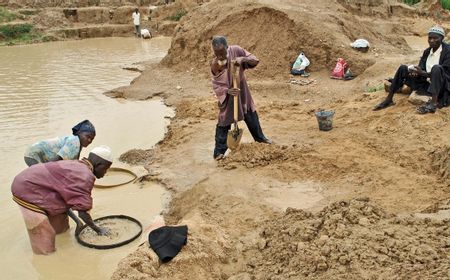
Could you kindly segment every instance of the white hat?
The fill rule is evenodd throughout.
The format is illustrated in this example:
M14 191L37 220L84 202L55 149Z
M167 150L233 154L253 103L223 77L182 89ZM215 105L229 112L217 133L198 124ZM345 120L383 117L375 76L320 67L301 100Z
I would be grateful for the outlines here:
M113 162L113 158L111 150L108 146L102 145L92 149L90 153L92 153L102 158L103 159L112 163Z
M444 29L440 26L434 26L429 29L428 33L434 33L442 36L445 37L445 33Z

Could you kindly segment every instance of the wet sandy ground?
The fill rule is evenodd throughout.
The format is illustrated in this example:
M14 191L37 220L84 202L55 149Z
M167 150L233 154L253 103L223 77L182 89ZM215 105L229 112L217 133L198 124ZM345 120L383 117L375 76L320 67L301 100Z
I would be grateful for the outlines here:
M369 87L381 85L384 79L391 77L400 63L415 63L422 52L423 38L406 38L412 49L383 52L384 45L378 45L376 50L384 56L354 80L346 82L329 79L329 71L312 72L312 77L317 83L303 86L288 83L290 76L286 73L276 80L264 79L249 75L249 85L256 103L264 132L274 141L274 146L254 143L246 130L239 150L229 154L222 162L215 162L212 157L217 110L209 79L197 76L195 71L174 71L161 66L156 66L139 77L131 87L114 90L109 95L144 99L159 95L176 107L176 115L163 142L156 147L151 163L146 167L158 176L154 177L174 191L175 196L166 219L168 223L189 225L190 233L188 245L172 264L160 266L152 250L143 247L123 260L113 275L113 279L167 279L195 277L199 279L283 279L297 279L296 269L304 276L318 276L318 266L328 272L319 280L338 274L344 277L370 277L357 271L367 266L354 257L358 267L349 267L346 257L339 261L340 246L356 242L370 228L363 216L374 214L377 218L368 222L374 226L371 239L390 231L393 215L417 213L448 196L448 178L441 177L430 154L436 153L450 142L448 133L450 116L448 108L425 116L415 114L415 106L409 103L406 96L396 96L397 105L381 112L373 112L371 108L385 97L385 91L368 92ZM445 222L438 222L428 232L425 220L410 221L443 261L447 252L433 236L446 227ZM320 261L321 256L309 256L317 244L325 244L320 235L335 238L349 237L340 243L331 242L336 254L325 267ZM393 266L406 277L411 271L406 257L394 260L395 264L382 262L383 256L375 255L381 259L371 270L375 275ZM319 131L314 112L320 109L330 109L336 112L332 130L328 132ZM305 258L289 265L280 252L290 249L293 255L302 246ZM351 211L352 205L359 209L355 214L362 223L345 221L340 225L338 216ZM369 244L362 250L369 252L379 245L389 247L392 240L388 236L385 242ZM294 217L289 216L288 207L311 211ZM320 226L329 219L336 231L321 232ZM444 274L448 265L446 261L430 273ZM427 259L419 269L425 275L431 259ZM284 242L282 251L277 250L270 242ZM310 262L311 270L298 269L302 264ZM408 225L408 219L399 218L398 224ZM418 246L420 242L412 239L407 242L413 246ZM409 229L401 227L401 231L406 235ZM297 227L289 227L289 223L298 223ZM351 203L354 198L362 199Z

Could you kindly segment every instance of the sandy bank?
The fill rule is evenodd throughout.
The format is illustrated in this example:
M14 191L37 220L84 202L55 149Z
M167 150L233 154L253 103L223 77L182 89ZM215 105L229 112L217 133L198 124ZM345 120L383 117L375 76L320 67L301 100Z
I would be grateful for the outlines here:
M408 216L425 210L449 196L449 171L450 111L446 109L425 116L417 115L405 96L396 96L397 105L382 112L374 112L370 109L385 96L384 91L368 92L368 88L382 83L383 79L393 75L399 63L416 62L421 53L415 46L407 46L402 36L423 35L431 24L429 20L358 14L352 7L326 1L306 1L302 4L287 0L278 2L278 8L268 1L240 4L231 11L227 1L215 1L201 6L182 23L183 30L175 35L169 54L160 65L151 65L129 86L110 91L109 96L144 99L159 95L176 108L176 114L164 139L146 159L148 169L156 175L151 178L163 183L176 194L166 218L170 224L189 224L190 232L188 244L173 262L160 266L155 255L146 244L122 261L112 279L298 279L305 276L315 279L388 277L419 275L426 277L444 276L448 268L447 221L431 221ZM211 55L208 38L217 33L228 35L230 42L242 45L262 59L254 73L249 73L249 82L265 133L276 142L271 146L253 143L246 130L241 149L217 164L212 158L216 117L216 104L207 75ZM311 68L314 83L302 86L289 83L288 61L303 49L314 63ZM348 82L329 80L329 73L337 56L344 56L359 75L356 79ZM335 110L334 129L329 132L318 131L314 112L320 108ZM347 47L351 40L363 35L369 36L374 48L363 55ZM270 28L260 27L270 18L276 18ZM258 26L273 39L257 35ZM297 29L303 24L311 29ZM297 36L307 34L304 40Z

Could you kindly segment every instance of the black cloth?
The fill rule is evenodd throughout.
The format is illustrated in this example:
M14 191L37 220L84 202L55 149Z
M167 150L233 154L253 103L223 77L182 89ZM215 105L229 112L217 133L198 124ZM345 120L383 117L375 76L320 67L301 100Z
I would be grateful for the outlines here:
M95 135L96 133L95 128L92 123L88 120L84 120L73 127L72 130L73 135L77 135L82 132L92 133Z
M187 244L188 227L185 225L181 226L164 226L151 231L148 238L150 246L158 256L162 262L167 262L171 260L179 253L183 246Z
M257 142L263 142L267 140L267 139L264 135L260 124L258 115L256 111L254 112L248 111L244 116L244 120L253 138ZM221 154L225 154L228 148L226 143L228 131L231 129L231 125L224 126L220 126L217 123L216 128L215 137L215 141L214 158Z

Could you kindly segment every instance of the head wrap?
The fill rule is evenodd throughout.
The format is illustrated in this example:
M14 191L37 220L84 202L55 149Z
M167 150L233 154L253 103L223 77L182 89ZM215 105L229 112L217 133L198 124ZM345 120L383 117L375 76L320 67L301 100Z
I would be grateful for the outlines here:
M103 145L94 148L89 152L96 155L107 161L112 163L113 162L113 158L111 150L108 146Z
M77 135L82 132L86 132L96 134L95 129L92 123L88 120L84 120L73 127L72 130L73 135Z
M444 29L440 26L434 26L429 29L428 33L432 33L440 35L443 37L445 37L445 33Z

